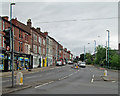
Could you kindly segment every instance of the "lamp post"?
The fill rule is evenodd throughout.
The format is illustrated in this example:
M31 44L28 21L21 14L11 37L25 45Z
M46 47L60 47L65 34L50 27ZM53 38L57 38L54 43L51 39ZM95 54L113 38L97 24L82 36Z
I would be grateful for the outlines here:
M12 87L14 87L14 36L12 30L12 5L15 5L15 3L11 3L10 6L10 26L11 30L10 35L10 40L12 41L12 50L10 50L11 52L11 56L12 70ZM11 39L12 39L13 40L11 40Z
M109 67L109 42L110 36L109 35L110 33L108 29L106 30L108 33L108 52L107 50L108 54L108 63L107 61L108 65L108 69Z
M90 54L90 50L88 45L88 54L89 52ZM89 46L90 43L88 43Z
M85 45L84 47L84 63L85 61Z
M95 48L94 50L95 58L95 62L96 60L96 40L94 40L95 46L94 44Z

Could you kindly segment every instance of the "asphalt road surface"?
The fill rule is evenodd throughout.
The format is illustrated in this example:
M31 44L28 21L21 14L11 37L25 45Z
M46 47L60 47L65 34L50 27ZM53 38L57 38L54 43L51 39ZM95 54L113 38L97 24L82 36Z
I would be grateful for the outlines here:
M82 68L76 69L71 68L71 65L67 65L65 66L60 66L55 68L51 68L50 70L28 74L24 75L24 84L29 84L30 82L39 81L45 81L45 82L39 85L35 86L34 87L12 93L10 94L118 94L118 82L117 80L113 81L104 81L101 79L100 79L103 75L104 71L96 68L92 66L87 66L86 68ZM4 79L3 86L5 86L10 85L11 79L9 78L2 78ZM114 75L115 78L117 78L118 74L117 72L108 72L108 74Z

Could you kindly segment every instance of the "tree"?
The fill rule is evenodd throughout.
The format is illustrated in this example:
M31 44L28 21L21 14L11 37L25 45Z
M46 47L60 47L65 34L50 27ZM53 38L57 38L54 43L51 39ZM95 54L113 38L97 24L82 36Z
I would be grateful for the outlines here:
M86 63L88 64L92 64L93 62L93 57L90 53L86 53Z
M103 48L104 47L99 45L97 48L96 59L95 63L101 65L103 65L106 58L106 50L107 49Z
M84 59L84 54L80 54L80 61L82 61L83 63Z

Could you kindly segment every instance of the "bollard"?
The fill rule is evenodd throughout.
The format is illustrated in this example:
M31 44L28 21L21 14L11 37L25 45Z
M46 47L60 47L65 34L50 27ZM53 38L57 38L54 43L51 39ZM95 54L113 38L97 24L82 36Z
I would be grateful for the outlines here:
M107 70L104 70L104 76L107 76Z
M23 85L23 73L22 72L18 72L16 78L16 85Z

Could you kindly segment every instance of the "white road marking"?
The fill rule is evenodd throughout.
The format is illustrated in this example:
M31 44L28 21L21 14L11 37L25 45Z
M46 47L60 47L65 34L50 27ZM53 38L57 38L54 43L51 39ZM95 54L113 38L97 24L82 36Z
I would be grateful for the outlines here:
M72 74L68 75L70 76L74 75Z
M94 79L94 74L93 77Z
M38 88L49 84L54 82L55 81L51 81L47 83L44 83L44 84L34 87L37 88Z
M91 83L94 81L94 77L95 77L93 73Z
M92 83L93 81L93 77L91 81Z

